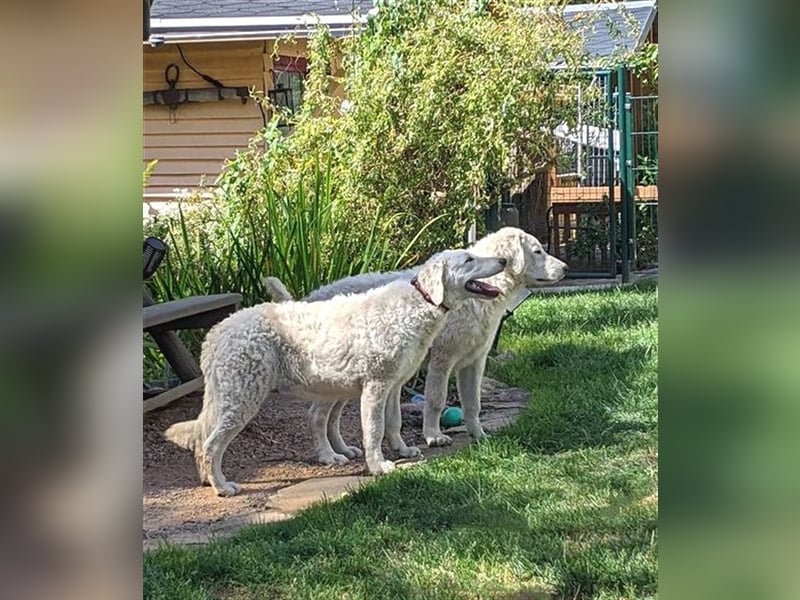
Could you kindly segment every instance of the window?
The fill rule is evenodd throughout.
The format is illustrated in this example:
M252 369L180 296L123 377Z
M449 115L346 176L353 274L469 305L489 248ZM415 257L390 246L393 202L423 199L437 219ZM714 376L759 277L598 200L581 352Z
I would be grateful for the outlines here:
M279 106L284 106L294 111L298 109L302 102L304 87L304 81L307 71L307 59L300 57L278 56L273 61L273 90L269 93L273 103Z

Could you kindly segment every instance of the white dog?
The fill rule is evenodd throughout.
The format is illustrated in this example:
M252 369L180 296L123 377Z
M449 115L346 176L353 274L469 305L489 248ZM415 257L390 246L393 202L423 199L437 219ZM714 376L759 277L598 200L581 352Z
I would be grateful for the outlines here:
M342 296L318 303L289 302L282 304L266 303L238 311L210 329L201 352L201 366L205 380L204 404L198 419L172 425L164 435L173 442L194 452L201 482L209 482L221 497L239 493L239 485L226 480L221 469L222 456L230 443L258 411L263 401L273 390L300 391L328 401L345 400L360 395L363 438L367 467L372 474L389 473L395 465L384 459L381 449L385 426L385 407L388 396L418 369L447 312L471 298L495 298L501 291L477 280L499 274L508 262L502 257L478 257L466 251L454 251L427 261L411 281L396 281L364 293Z
M524 289L554 284L565 276L567 265L544 251L540 242L533 236L517 228L507 227L480 239L469 250L479 256L502 256L509 260L509 268L487 281L502 292L490 302L469 300L450 311L430 350L426 377L423 434L429 447L449 444L452 440L440 430L440 417L445 404L449 376L454 369L466 427L472 437L478 439L486 436L479 421L480 403L480 387L487 356L502 318L507 308ZM341 437L339 422L340 414L346 400L333 405L328 402L315 402L311 409L311 429L315 441L327 430L327 442L317 446L318 458L323 464L342 464L362 453L358 448L347 445ZM314 291L305 298L306 303L326 300L339 294L360 292L393 280L409 280L417 273L417 268L406 271L364 274L345 278ZM386 434L390 447L404 457L420 455L419 448L406 446L400 435L399 386L390 396L386 409ZM277 278L267 277L263 282L274 301L291 300L291 295Z

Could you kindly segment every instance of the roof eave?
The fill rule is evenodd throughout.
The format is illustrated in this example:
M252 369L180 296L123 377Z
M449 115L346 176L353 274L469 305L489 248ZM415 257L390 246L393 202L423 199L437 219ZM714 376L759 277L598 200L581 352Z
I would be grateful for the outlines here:
M621 6L629 10L639 8L657 8L657 0L624 0L619 2L604 2L566 5L563 9L564 14L587 12L596 12L608 10L618 10Z
M290 29L260 29L245 31L211 31L201 32L197 31L191 32L164 32L152 31L149 40L144 44L154 46L176 43L188 43L259 40L272 40L291 35L301 38L310 37L314 32L315 28ZM334 28L328 29L333 37L345 37L354 33L354 28L348 27L346 28Z
M150 39L144 43L153 46L178 42L233 41L260 39L275 39L288 35L308 37L321 25L327 26L333 36L338 37L346 36L365 23L369 15L374 13L375 8L365 15L348 14L344 15L314 15L310 14L273 17L180 18L150 18Z
M652 10L648 14L647 19L638 40L636 42L634 49L634 51L639 49L646 41L649 35L654 23L657 12L657 6L654 6Z

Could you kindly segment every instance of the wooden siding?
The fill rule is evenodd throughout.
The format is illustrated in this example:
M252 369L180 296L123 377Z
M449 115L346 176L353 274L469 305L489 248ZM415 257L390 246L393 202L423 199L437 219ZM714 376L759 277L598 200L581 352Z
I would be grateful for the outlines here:
M263 126L263 118L258 106L250 99L244 105L237 98L224 101L184 104L175 109L172 120L168 106L144 105L144 164L158 160L144 191L145 201L169 200L175 189L194 188L202 182L213 184L225 160L234 156L236 149L245 148L253 134ZM180 45L185 57L197 70L218 80L226 86L245 86L262 92L272 87L272 64L273 40L201 43L185 43ZM177 88L211 88L210 84L193 72L182 60L177 45L167 44L156 48L144 47L143 92L168 88L163 72L171 62L181 69ZM279 53L284 56L304 56L306 51L305 39L279 46Z
M223 101L183 104L176 109L171 120L169 107L157 105L144 105L144 164L159 160L143 192L146 202L170 201L176 189L196 188L203 181L208 185L213 184L225 160L233 157L237 149L245 148L255 132L263 126L263 118L258 106L250 99L244 105L237 98ZM218 80L226 86L243 86L263 92L272 88L273 55L276 41L271 40L254 41L185 43L180 44L185 57L197 70ZM179 66L180 74L177 88L209 88L213 86L196 74L184 63L175 44L166 44L155 48L145 47L143 51L143 91L166 89L165 70L171 62ZM292 42L280 42L276 54L285 57L305 57L307 53L306 39L299 39ZM341 75L341 59L334 57L334 74ZM337 83L332 93L341 96L343 91Z
M225 159L233 157L236 149L245 147L255 131L263 125L261 113L257 105L249 99L245 105L239 100L230 99L216 102L182 104L174 111L172 122L169 107L154 105L144 106L144 162L159 160L144 191L146 199L164 198L176 188L196 188L204 178L209 185L215 180ZM198 70L218 80L226 86L244 86L264 91L264 81L266 42L254 42L204 43L192 43L180 44L186 59ZM154 48L144 48L144 92L168 88L163 74L168 64L175 63L181 69L177 88L207 88L212 86L190 69L182 60L176 45L170 44Z

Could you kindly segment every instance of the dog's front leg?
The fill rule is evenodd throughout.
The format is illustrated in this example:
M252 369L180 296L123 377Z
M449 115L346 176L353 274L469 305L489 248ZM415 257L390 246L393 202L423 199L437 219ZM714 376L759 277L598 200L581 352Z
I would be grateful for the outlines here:
M440 427L440 418L446 402L447 392L447 385L452 366L437 364L432 358L429 363L426 376L425 395L425 401L423 415L423 433L428 447L448 445L452 442L452 438L442 433Z
M376 475L391 472L395 467L394 463L384 459L381 447L385 430L385 407L389 393L391 389L385 382L366 382L363 387L361 398L361 416L365 457L369 473Z
M407 446L401 435L402 421L402 417L400 408L401 384L393 388L389 394L386 404L385 410L386 424L386 438L391 448L396 451L401 457L406 458L420 456L421 452L419 448L415 446Z
M481 405L480 387L487 357L483 356L475 362L457 371L456 375L457 387L463 411L464 421L467 431L474 439L479 440L486 437L479 420L479 416Z

